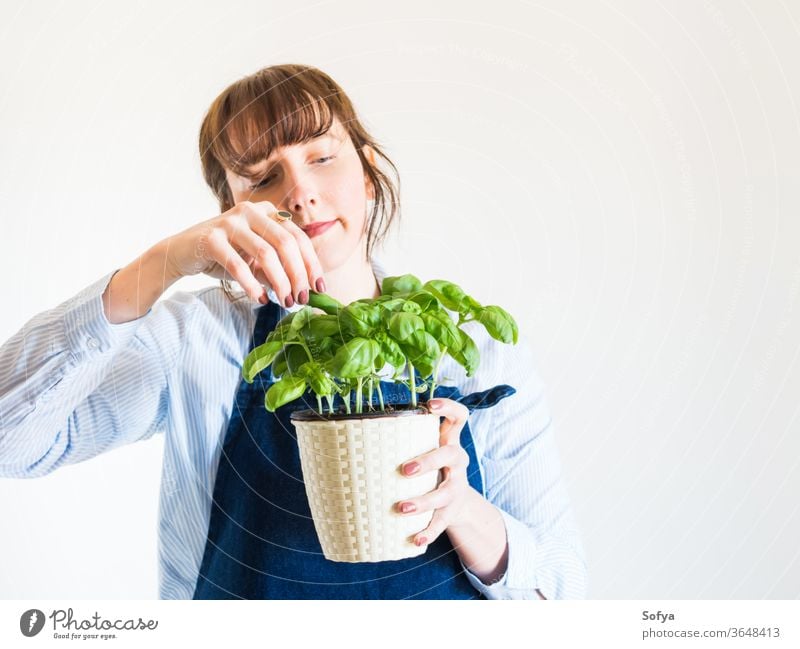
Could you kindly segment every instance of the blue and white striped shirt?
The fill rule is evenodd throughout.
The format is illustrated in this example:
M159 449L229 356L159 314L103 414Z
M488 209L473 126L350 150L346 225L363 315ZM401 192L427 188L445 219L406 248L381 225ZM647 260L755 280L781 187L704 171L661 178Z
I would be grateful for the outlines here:
M219 286L162 297L144 316L124 324L110 324L104 314L102 295L114 272L110 272L55 308L36 315L0 348L0 477L29 478L45 475L63 465L84 461L105 451L164 432L165 439L159 510L159 596L163 599L192 599L206 541L213 489L222 444L260 305L245 296L231 303ZM489 599L539 599L537 589L548 599L586 598L587 572L584 552L565 487L542 382L534 369L531 346L522 333L516 346L494 341L478 322L462 325L478 346L481 364L472 378L450 357L443 358L438 375L442 383L458 386L464 395L506 382L518 391L490 408L473 411L469 419L487 500L498 508L505 523L508 541L508 568L500 581L487 585L465 568L469 582ZM372 261L378 283L388 274L380 261ZM268 290L271 301L279 303L273 290ZM280 315L303 307L297 304Z

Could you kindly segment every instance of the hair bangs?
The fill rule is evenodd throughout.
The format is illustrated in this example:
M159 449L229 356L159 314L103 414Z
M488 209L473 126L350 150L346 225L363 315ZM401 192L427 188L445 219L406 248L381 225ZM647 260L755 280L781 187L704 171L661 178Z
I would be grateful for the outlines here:
M240 175L250 175L251 168L268 157L278 148L304 142L324 134L331 128L336 111L324 97L313 96L307 89L293 87L291 79L277 86L260 88L257 82L245 86L227 97L220 112L217 136L212 139L213 153L223 165Z

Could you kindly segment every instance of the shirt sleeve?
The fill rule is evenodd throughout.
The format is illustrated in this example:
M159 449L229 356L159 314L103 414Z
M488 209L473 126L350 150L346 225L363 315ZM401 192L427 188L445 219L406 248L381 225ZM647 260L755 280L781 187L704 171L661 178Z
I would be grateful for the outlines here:
M502 345L501 350L491 349L498 356L490 360L492 383L507 383L518 391L486 411L482 464L486 499L500 510L506 529L508 546L508 568L500 580L486 585L461 563L471 584L489 599L540 599L539 592L547 599L584 599L587 594L587 569L584 552L562 476L561 465L555 441L553 423L545 401L544 386L534 367L532 348L528 340L521 335L516 345Z
M117 447L152 436L164 423L168 409L168 374L178 356L192 294L184 293L175 298L159 302L144 315L128 323L110 324L104 313L102 296L115 271L104 276L55 308L36 315L0 348L0 477L31 478L48 474L62 465L80 462Z

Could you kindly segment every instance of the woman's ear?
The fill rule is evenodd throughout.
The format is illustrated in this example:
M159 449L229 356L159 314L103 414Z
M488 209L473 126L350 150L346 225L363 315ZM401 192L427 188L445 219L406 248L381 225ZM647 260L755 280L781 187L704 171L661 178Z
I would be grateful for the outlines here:
M370 200L375 200L375 190L371 179L365 171L364 175L365 185L367 192L367 198ZM362 151L369 164L373 167L375 166L375 151L368 145L363 145Z
M375 166L375 154L374 149L368 145L363 145L362 150L365 156L369 161L371 165Z

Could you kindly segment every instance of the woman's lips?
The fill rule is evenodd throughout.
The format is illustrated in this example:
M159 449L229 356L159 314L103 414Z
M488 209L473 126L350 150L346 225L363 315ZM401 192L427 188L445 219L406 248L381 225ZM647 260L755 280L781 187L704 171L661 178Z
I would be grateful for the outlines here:
M311 225L304 229L307 236L311 238L319 235L323 233L336 223L336 220Z

